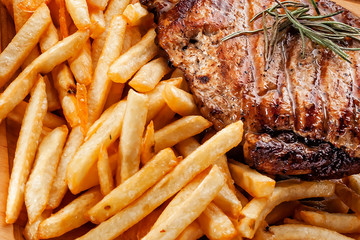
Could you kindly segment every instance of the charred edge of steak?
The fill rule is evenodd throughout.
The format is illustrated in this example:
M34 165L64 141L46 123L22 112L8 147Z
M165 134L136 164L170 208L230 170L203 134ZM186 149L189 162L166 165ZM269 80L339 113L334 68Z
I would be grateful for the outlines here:
M292 132L278 132L271 135L267 133L261 134L256 134L248 133L245 138L244 151L245 161L251 166L262 172L273 175L283 174L286 175L291 175L310 180L320 179L339 178L360 172L360 159L350 157L344 150L335 147L331 144L326 142L309 140L299 136Z

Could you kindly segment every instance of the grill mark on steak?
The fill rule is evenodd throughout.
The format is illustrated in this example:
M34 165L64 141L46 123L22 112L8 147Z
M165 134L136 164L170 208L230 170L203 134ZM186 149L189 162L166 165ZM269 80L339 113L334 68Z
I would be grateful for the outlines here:
M246 161L252 166L261 171L273 174L287 174L310 178L328 178L339 177L360 171L360 129L358 125L360 121L360 52L349 53L354 65L349 64L327 49L307 40L305 58L301 58L301 41L299 35L295 32L288 33L283 41L276 44L273 57L268 69L264 70L264 34L244 35L223 42L219 41L225 36L236 31L262 28L262 18L250 23L252 16L273 4L271 0L180 0L175 5L175 1L163 0L140 0L157 13L158 29L158 43L167 53L173 65L183 70L189 85L202 114L214 123L215 128L219 129L239 119L244 120L244 127L247 134L244 143L244 153ZM329 0L318 0L318 6L323 14L343 9ZM342 22L360 27L360 20L347 10L336 19ZM291 135L294 142L284 141L284 132ZM300 1L310 5L308 0ZM349 41L349 47L354 45Z

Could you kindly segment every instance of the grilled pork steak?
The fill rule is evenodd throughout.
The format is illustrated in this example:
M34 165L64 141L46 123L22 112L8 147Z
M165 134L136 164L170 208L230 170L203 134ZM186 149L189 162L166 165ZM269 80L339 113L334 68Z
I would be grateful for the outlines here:
M265 0L183 0L178 1L162 0L140 0L154 12L158 20L158 43L167 53L173 65L183 70L200 109L203 115L212 121L217 129L221 129L228 124L240 119L244 121L245 130L244 155L248 164L265 173L295 175L309 179L336 178L360 172L360 132L359 128L360 118L359 88L360 76L360 52L349 52L351 64L343 60L329 50L312 42L307 38L305 57L301 56L302 44L301 39L296 32L289 32L284 39L277 44L274 51L274 56L266 70L264 59L264 38L263 33L244 35L222 42L222 38L233 32L262 28L262 18L253 23L249 21L255 14L273 5L275 1ZM356 27L360 27L360 19L346 10L335 19ZM329 0L319 0L318 5L323 15L343 9ZM349 41L348 46L357 47L355 43Z

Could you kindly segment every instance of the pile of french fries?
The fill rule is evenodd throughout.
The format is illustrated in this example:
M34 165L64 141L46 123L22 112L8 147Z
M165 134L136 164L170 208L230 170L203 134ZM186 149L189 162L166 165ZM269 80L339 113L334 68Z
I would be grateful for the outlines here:
M201 116L181 71L170 68L164 54L155 43L156 33L152 14L137 1L123 0L1 0L0 9L1 28L0 85L0 239L116 239L120 240L197 239L205 236L209 239L341 239L360 239L360 176L356 175L337 181L320 181L308 182L297 180L276 181L239 162L227 159L226 153L241 143L243 132L241 120L229 125L219 132L212 131L210 122Z

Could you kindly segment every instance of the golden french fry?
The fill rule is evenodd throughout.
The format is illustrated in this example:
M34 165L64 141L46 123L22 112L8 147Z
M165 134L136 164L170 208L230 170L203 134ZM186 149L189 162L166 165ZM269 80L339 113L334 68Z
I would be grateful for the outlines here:
M348 213L349 209L350 208L335 195L328 198L324 198L324 200L316 200L318 201L312 200L314 201L309 200L305 201L303 199L302 204L303 204L307 206L317 208L315 209L334 213Z
M155 142L154 135L154 125L152 121L147 125L146 129L144 137L143 137L141 145L140 158L142 165L144 165L152 159L155 154L154 149Z
M232 176L236 184L242 188L247 192L254 197L258 197L258 198L270 196L273 192L275 187L275 180L272 179L260 173L246 165L239 162L234 161L230 161L229 166Z
M280 240L295 240L299 239L316 240L322 239L333 240L353 240L353 238L348 237L333 231L323 228L312 226L300 224L284 224L286 225L273 226L269 228L269 232L273 234L273 239Z
M176 166L174 170L167 175L154 186L129 206L119 212L111 218L97 226L79 239L86 239L113 238L121 234L150 213L182 188L198 174L210 166L217 158L236 146L241 142L243 131L243 125L241 121L229 125L215 135Z
M9 181L9 171L8 150L8 146L6 132L6 126L4 120L0 125L0 194L0 236L5 240L13 240L13 228L12 224L7 224L5 220L6 204L8 191Z
M81 32L79 31L74 34L66 38L59 42L47 51L34 60L6 89L0 96L0 119L4 119L8 113L12 111L16 105L18 105L26 96L30 91L36 80L37 72L47 73L51 71L55 66L66 60L78 51L86 41L88 37L88 32Z
M170 109L167 105L165 105L152 120L154 123L154 129L157 130L158 130L164 127L169 124L173 121L176 114L175 112Z
M99 117L104 107L106 101L106 97L111 87L111 81L107 74L108 70L110 66L119 56L122 48L125 31L126 27L126 23L122 16L115 16L112 20L109 27L109 33L106 39L103 50L97 64L94 74L93 82L90 86L88 96L89 122L92 123Z
M92 24L91 23L90 29L90 33L91 31L90 37L94 39L98 38L105 30L106 26L103 10L105 9L95 8L90 8L90 20ZM97 2L102 2L100 1L94 1Z
M85 178L90 169L92 165L96 162L98 153L100 149L101 145L103 145L107 147L116 140L120 134L123 121L123 118L126 106L126 102L124 101L119 103L111 113L108 117L103 123L89 139L82 144L76 153L73 158L69 163L67 169L66 177L68 186L72 193L76 194L80 192L79 190L83 181L87 182Z
M167 219L158 223L159 220L155 223L152 229L142 240L157 239L174 239L204 211L208 205L216 195L221 188L225 183L225 178L217 166L213 166L211 170L208 174L194 190L190 192L188 196L183 202L176 206L172 208L172 212ZM182 191L188 191L186 186L184 189L179 192L180 196ZM235 231L231 234L235 235L237 230L233 229ZM176 201L177 196L176 195L173 201ZM169 205L166 207L169 208ZM159 218L161 218L161 214Z
M92 66L91 51L91 47L90 40L88 40L85 45L80 51L78 55L74 57L68 59L68 62L71 70L77 82L86 85L86 86L90 84L92 79L92 73L93 71Z
M108 75L112 81L116 82L123 83L127 82L140 68L155 56L158 52L158 46L155 44L154 40L156 36L155 29L150 29L145 35L137 44L132 47L125 53L118 58L109 68Z
M144 193L148 189L156 183L162 177L176 166L178 160L171 149L167 148L160 152L146 165L138 172L117 187L111 192L107 195L96 205L88 212L91 221L95 223L99 223L104 221L118 212L129 204ZM143 184L138 184L141 182Z
M151 61L140 68L140 69L135 75L129 83L130 86L136 90L140 92L147 92L153 90L155 87L164 76L169 72L170 72L170 68L166 59L161 57Z
M86 2L94 8L96 8L101 10L105 10L106 7L108 3L108 0L89 0Z
M28 221L23 232L25 238L28 240L38 240L38 228L41 222L43 221L51 215L51 210L45 210L34 222L30 224Z
M47 29L41 36L39 40L39 45L42 53L46 51L55 45L59 40L59 38L58 33L56 28L52 22L51 21Z
M237 235L237 231L234 226L230 219L223 213L221 209L217 207L214 203L210 203L207 207L201 214L198 218L199 223L206 236L210 239L231 239Z
M24 193L25 185L31 170L43 125L43 120L47 110L47 104L45 86L43 79L40 76L32 96L31 95L30 101L26 110L20 132L15 153L14 164L12 170L9 186L6 213L6 222L11 224L15 222L21 210L24 200Z
M54 179L56 173L56 169L60 158L63 147L65 143L68 131L67 127L64 125L55 129L46 136L43 139L39 146L37 154L32 171L28 180L26 184L25 193L25 204L27 209L29 221L30 224L34 223L35 221L41 214L45 209L48 201L52 183Z
M69 162L75 154L77 150L83 142L84 137L80 129L80 126L79 126L72 129L70 133L62 153L53 184L50 193L48 202L46 207L53 209L57 208L60 204L67 190L67 185L65 180L66 174L66 169Z
M87 100L87 90L85 85L80 83L77 83L76 97L77 101L77 108L78 116L80 116L80 123L81 129L84 135L86 135L88 124L88 110L87 105L88 107Z
M48 105L48 111L51 112L60 109L61 107L56 90L52 84L52 81L49 80L48 76L44 76L44 80L46 85L46 89Z
M146 95L140 94L131 89L128 94L126 110L125 113L120 137L119 148L119 160L117 173L116 177L117 185L123 182L134 174L139 170L140 166L140 146L145 126L147 113L148 109L148 100Z
M120 83L111 83L111 87L109 92L107 96L106 102L104 108L105 109L107 109L112 105L120 101L121 99L124 88L124 84Z
M67 9L70 15L76 26L79 30L84 30L89 28L91 24L88 7L87 4L86 0L65 0L66 6Z
M105 196L111 192L114 188L114 183L111 168L107 151L107 150L104 146L100 148L99 158L97 164L99 178L100 188L102 195Z
M242 206L245 206L249 201L244 195L244 194L239 191L239 190L235 188L235 194L238 199L241 203Z
M85 217L85 213L94 205L101 200L102 196L98 188L94 188L89 190L50 217L41 222L39 228L38 233L39 239L44 239L56 237L63 235L63 234L81 226L88 221Z
M274 208L276 206L283 202L290 201L294 201L300 199L306 198L321 197L328 197L333 195L335 190L335 183L327 181L313 182L288 181L278 182L272 194L269 198L254 198L242 209L241 214L237 228L241 236L249 238L252 238L257 230L261 223L265 218Z
M288 202L284 202L275 207L266 217L265 221L269 224L274 224L284 219L284 218L292 216L296 207L298 207L300 203L297 201L292 201Z
M197 222L198 221L195 221L193 222L185 228L185 230L175 239L178 240L196 240L202 237L204 234L200 226Z
M0 22L2 23L1 26L1 34L2 38L1 39L1 46L3 51L11 41L15 35L16 34L15 29L14 23L12 22L12 18L9 14L9 13L13 14L13 12L12 10L8 12L4 6L0 5ZM12 3L12 0L9 1Z
M358 194L350 188L349 188L345 185L341 183L336 183L336 185L335 192L339 199L341 199L349 208L355 212L355 213L360 214L360 195Z
M184 78L184 73L178 68L176 68L171 75L171 78L178 78L179 77Z
M125 35L123 46L121 53L122 54L124 53L141 40L141 35L140 31L138 27L131 27L127 26L126 30Z
M360 175L358 174L350 176L348 178L349 183L349 187L353 190L358 194L360 194Z
M166 103L173 111L181 115L182 116L194 115L198 115L200 114L199 110L196 105L192 95L174 86L169 86L169 85L164 88L164 89L163 93L162 93Z
M42 4L35 12L21 29L15 36L11 42L0 55L0 87L2 87L11 77L24 61L29 54L39 41L40 37L47 29L51 21L50 12L46 5L47 4Z
M149 14L149 13L146 8L144 8L138 1L137 3L131 4L128 5L125 10L124 9L123 15L126 19L129 25L134 26L141 24L141 22L142 18Z
M201 132L212 125L211 122L200 116L188 116L180 119L174 122L155 132L155 153L167 147L171 147L180 142Z

